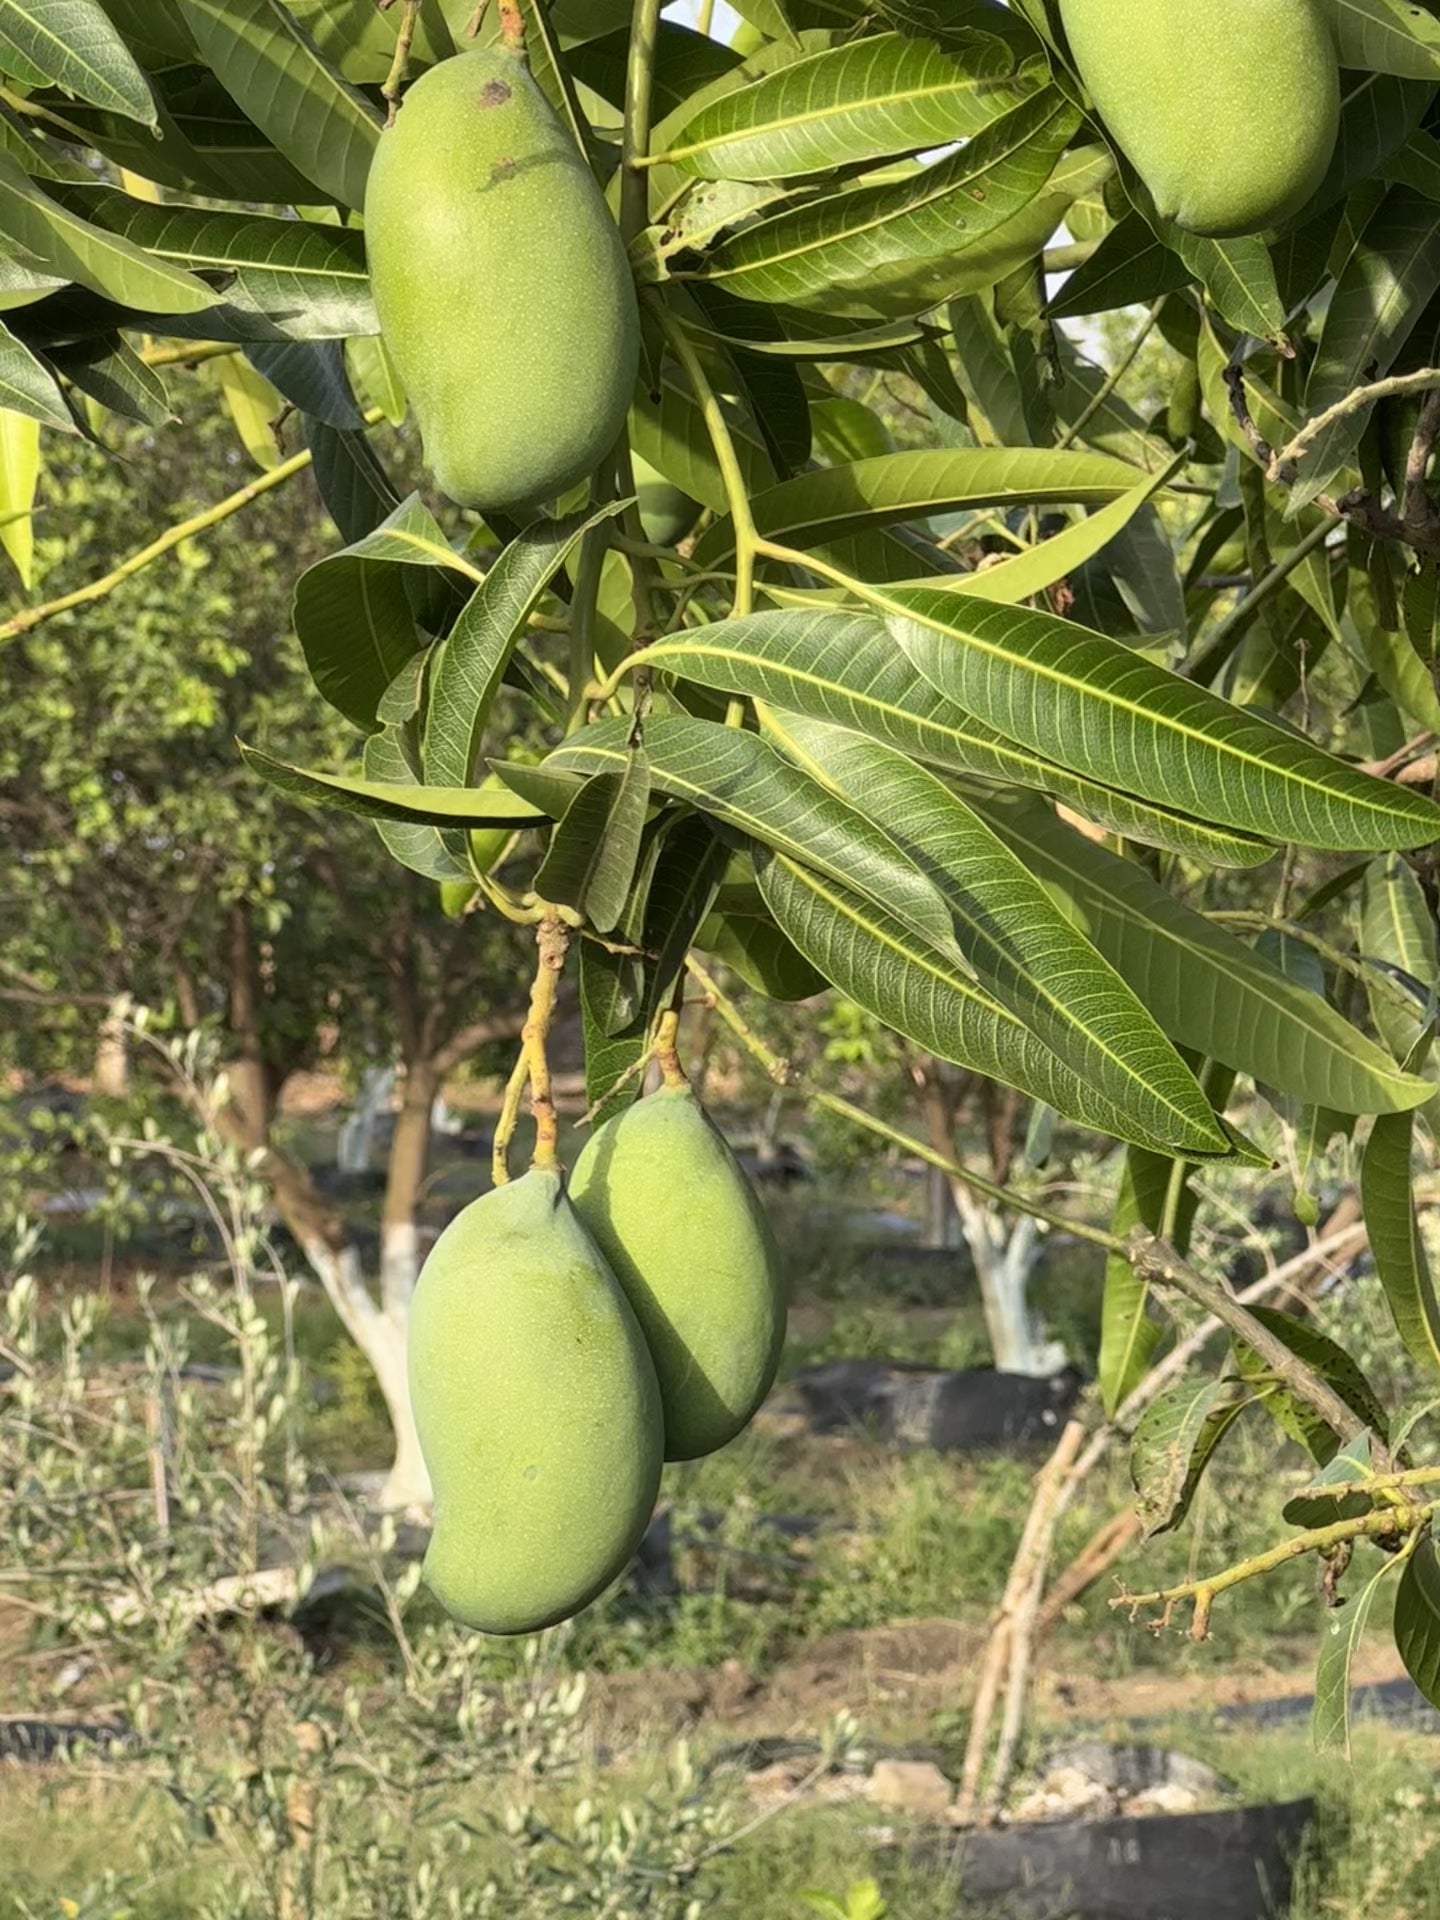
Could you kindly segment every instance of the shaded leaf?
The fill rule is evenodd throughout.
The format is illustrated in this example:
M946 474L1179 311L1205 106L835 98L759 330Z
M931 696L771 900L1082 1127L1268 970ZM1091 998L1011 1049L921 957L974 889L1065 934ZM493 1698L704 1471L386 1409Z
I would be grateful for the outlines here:
M546 817L543 811L505 788L444 788L406 783L382 782L297 768L241 742L241 752L247 764L280 790L305 800L365 818L433 826L506 827L528 825Z
M1185 1380L1151 1402L1142 1415L1131 1440L1130 1473L1138 1496L1138 1509L1148 1539L1183 1524L1201 1479L1223 1437L1249 1402L1245 1388L1236 1381L1224 1379L1197 1384Z
M1400 1337L1415 1362L1431 1371L1440 1371L1440 1306L1415 1210L1412 1180L1413 1115L1407 1114L1380 1115L1373 1125L1362 1163L1361 1192L1367 1230L1377 1271Z
M146 79L132 53L95 0L0 0L0 70L12 71L33 85L37 77L101 108L126 115L151 127L156 123L156 111Z
M1440 1709L1440 1550L1432 1537L1421 1541L1406 1563L1395 1605L1395 1635L1397 1648L1412 1680L1430 1703Z

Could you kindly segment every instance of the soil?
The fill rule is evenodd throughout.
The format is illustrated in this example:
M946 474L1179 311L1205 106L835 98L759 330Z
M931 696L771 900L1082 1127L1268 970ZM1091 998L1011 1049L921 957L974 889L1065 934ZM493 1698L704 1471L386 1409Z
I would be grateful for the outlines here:
M734 1735L812 1736L842 1708L854 1712L874 1736L911 1735L934 1716L968 1706L985 1637L985 1628L944 1618L832 1634L759 1678L735 1660L716 1668L664 1671L655 1667L592 1678L591 1694L601 1722L615 1739L667 1738L704 1720L707 1730ZM1033 1708L1041 1722L1122 1727L1194 1714L1198 1689L1195 1672L1146 1670L1115 1678L1094 1677L1052 1662L1037 1669ZM1203 1695L1209 1710L1309 1693L1314 1681L1313 1655L1299 1649L1293 1668L1258 1662L1217 1671ZM1403 1677L1397 1654L1378 1641L1357 1651L1353 1679L1360 1684Z

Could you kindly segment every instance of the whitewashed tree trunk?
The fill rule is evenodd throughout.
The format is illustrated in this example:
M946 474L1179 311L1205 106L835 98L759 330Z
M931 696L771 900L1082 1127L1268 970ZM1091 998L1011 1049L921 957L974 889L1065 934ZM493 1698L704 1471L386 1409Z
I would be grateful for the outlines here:
M376 1134L380 1118L393 1102L396 1080L395 1067L388 1066L366 1069L355 1103L340 1130L337 1142L336 1163L340 1171L357 1174L369 1172L373 1161Z
M1027 1214L1010 1220L956 1180L950 1184L963 1235L972 1256L996 1369L1007 1372L1046 1378L1066 1363L1064 1346L1050 1338L1029 1304L1029 1287L1043 1247L1038 1222Z
M381 1309L367 1285L358 1249L349 1247L336 1251L321 1237L307 1239L304 1251L347 1331L372 1368L384 1398L395 1438L395 1457L380 1496L382 1506L395 1509L429 1506L433 1491L420 1451L408 1381L406 1350L406 1314Z

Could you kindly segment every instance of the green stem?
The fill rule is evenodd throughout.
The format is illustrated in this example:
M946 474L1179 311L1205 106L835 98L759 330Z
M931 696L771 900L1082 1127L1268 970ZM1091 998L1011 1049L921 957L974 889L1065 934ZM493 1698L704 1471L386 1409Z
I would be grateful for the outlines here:
M1327 540L1335 525L1327 520L1320 523L1266 573L1214 628L1184 668L1185 677L1204 685L1212 683L1232 655L1257 611L1285 582L1296 568Z
M666 337L685 371L701 411L721 473L729 513L736 532L736 577L733 617L742 618L753 612L755 561L761 549L749 501L749 495L731 431L721 404L680 321L657 302L656 309Z
M636 0L628 49L624 125L622 137L621 227L628 248L649 223L648 184L643 164L649 150L652 121L653 81L662 0Z
M594 668L596 652L595 636L599 591L613 523L607 518L583 536L575 578L574 595L570 611L570 634L566 737L580 730L586 722L587 690ZM598 483L592 492L592 504L599 507L607 487Z
M1060 451L1069 448L1114 394L1122 380L1134 364L1144 344L1157 323L1169 295L1161 295L1152 305L1123 357L1074 422L1059 439L1057 446Z

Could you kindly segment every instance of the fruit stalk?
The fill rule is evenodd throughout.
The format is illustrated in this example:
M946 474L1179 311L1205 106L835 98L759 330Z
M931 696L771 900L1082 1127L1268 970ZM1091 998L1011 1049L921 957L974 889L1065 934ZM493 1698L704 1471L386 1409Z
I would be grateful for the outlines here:
M408 71L409 59L418 22L421 0L400 0L403 8L392 64L381 90L382 96L387 103L386 127L393 126L399 110L403 85ZM397 0L379 0L380 10L385 11L394 6Z
M510 1180L508 1153L517 1127L522 1100L528 1082L532 1117L537 1131L531 1167L552 1170L557 1164L558 1119L553 1101L547 1046L560 981L569 947L569 929L558 915L548 911L538 924L536 936L539 959L518 1056L506 1088L494 1138L492 1170L494 1186L505 1186Z
M508 47L522 54L526 51L526 32L523 14L518 0L497 0L502 42Z
M547 1045L559 984L569 947L569 929L557 915L547 915L537 930L539 964L531 996L530 1008L522 1038L529 1064L531 1114L537 1131L531 1166L546 1169L555 1168L558 1158L558 1119L553 1100Z
M680 1021L679 1007L672 1007L663 1014L658 1024L652 1052L667 1087L678 1088L688 1084L678 1053L678 1033ZM683 985L684 974L680 977Z

